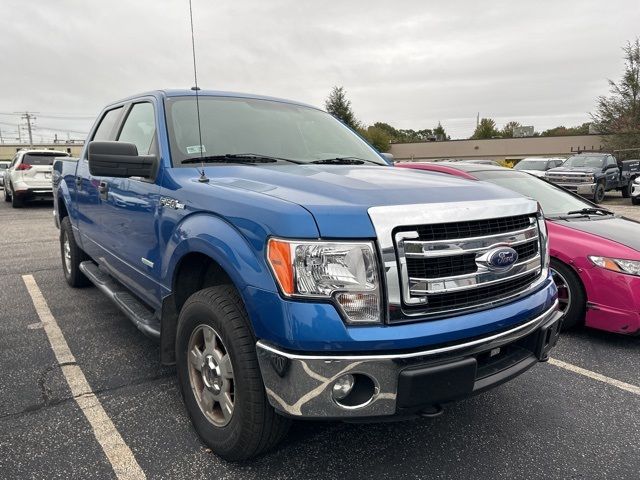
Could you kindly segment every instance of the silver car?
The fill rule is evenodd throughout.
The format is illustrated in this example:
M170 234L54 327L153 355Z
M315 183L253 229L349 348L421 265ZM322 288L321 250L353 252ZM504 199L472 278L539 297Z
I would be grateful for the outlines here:
M538 177L544 177L547 170L561 166L565 160L564 158L553 158L532 157L528 158L521 159L514 167L514 170L521 171L531 174Z
M4 188L4 177L5 173L9 166L11 162L9 161L0 161L0 187Z

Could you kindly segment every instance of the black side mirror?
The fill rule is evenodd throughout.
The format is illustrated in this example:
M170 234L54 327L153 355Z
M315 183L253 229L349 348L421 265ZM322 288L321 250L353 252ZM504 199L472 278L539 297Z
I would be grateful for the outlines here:
M88 147L88 161L90 174L94 176L117 177L127 178L136 176L153 179L155 177L157 162L157 157L153 155L139 155L135 144L122 142L104 141L91 141Z

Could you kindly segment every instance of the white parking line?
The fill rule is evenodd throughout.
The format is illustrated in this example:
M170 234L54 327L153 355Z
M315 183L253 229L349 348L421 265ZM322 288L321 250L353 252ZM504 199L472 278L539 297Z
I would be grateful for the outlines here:
M640 386L634 385L617 380L592 371L570 364L554 358L550 358L549 363L556 366L590 378L610 385L620 389L640 396Z
M83 373L70 350L63 334L51 312L33 276L24 274L22 277L58 362L75 400L90 424L97 440L101 446L109 461L117 478L124 480L132 480L145 479L146 476L137 462L133 454L122 438L96 396L92 391Z

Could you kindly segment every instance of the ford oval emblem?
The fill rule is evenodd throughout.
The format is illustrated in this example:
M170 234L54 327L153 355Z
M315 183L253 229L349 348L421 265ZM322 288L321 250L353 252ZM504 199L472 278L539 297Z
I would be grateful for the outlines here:
M489 268L496 270L504 270L513 266L518 261L518 255L517 251L510 247L500 247L494 249L488 253L487 259L486 261Z

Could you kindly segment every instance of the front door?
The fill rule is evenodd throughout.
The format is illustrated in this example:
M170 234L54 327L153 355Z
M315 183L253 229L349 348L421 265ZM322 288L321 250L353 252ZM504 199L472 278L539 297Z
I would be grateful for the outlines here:
M161 296L160 285L156 281L156 263L159 268L158 236L159 178L149 179L137 177L127 178L103 178L100 192L105 219L104 223L106 244L111 256L118 264L114 266L114 274L151 306L157 307ZM128 106L123 123L115 140L135 144L140 155L159 155L157 146L155 112L153 103L144 101Z

